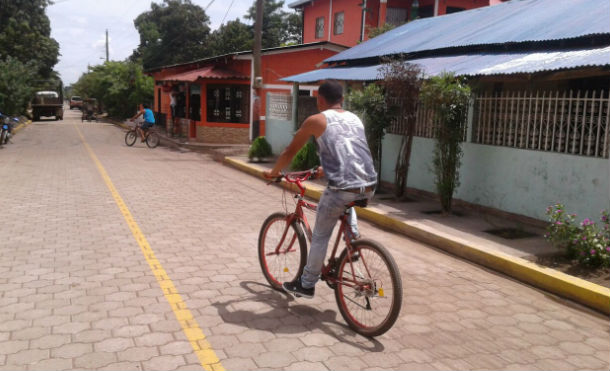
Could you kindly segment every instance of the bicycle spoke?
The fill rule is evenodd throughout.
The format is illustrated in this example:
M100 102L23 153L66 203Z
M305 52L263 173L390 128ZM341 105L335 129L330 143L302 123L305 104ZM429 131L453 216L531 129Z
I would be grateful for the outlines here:
M399 277L394 277L397 273L396 267L387 260L386 252L371 242L362 242L356 247L360 258L350 261L344 253L340 267L340 282L337 286L337 301L342 314L351 327L363 334L375 336L388 330L396 319L399 311L402 295L402 291ZM398 282L398 287L394 287L394 282Z

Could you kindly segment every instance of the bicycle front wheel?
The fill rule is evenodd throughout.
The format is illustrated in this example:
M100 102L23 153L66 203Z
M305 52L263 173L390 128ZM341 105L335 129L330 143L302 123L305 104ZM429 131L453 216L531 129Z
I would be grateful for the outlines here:
M384 247L373 241L364 239L356 241L352 244L353 253L348 257L347 248L343 251L339 259L337 274L338 281L335 291L335 296L340 312L345 320L352 329L362 335L371 337L383 334L392 327L399 315L402 303L402 284L399 270L393 258Z
M125 142L127 146L133 146L136 141L137 137L137 134L135 130L130 130L126 133L125 138Z
M307 259L307 250L305 237L300 226L295 222L288 225L288 216L283 213L274 213L265 220L260 231L258 243L258 249L259 261L263 274L272 287L277 290L283 291L282 282L292 281L301 275Z
M149 148L154 148L158 146L160 141L160 138L158 134L154 132L150 132L146 138L146 143Z

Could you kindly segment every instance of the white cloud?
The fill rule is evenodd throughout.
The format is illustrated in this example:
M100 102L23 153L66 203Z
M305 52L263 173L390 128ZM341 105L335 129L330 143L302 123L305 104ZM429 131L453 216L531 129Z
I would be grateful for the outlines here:
M81 74L85 72L88 65L96 65L102 63L105 58L105 30L108 29L110 40L110 60L123 60L128 57L139 44L139 35L132 21L140 14L149 10L151 2L142 0L56 0L54 5L47 7L47 14L51 21L52 32L51 36L57 40L60 45L61 60L54 68L60 73L65 85L71 84L77 81ZM242 21L248 23L243 17L255 0L233 0L233 5L230 0L191 0L195 4L205 9L209 5L206 12L210 19L210 25L213 31L219 27L223 18L225 23L238 18ZM284 10L293 11L287 7L285 1Z

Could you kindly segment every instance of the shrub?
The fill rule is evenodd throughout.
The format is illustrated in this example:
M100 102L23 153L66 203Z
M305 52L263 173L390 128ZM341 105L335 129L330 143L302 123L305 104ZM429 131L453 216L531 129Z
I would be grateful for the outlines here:
M579 224L575 223L576 218L576 214L568 214L563 204L557 204L548 207L546 211L550 224L547 228L547 233L544 237L554 246L561 249L565 249L569 258L576 259L582 264L593 267L597 267L602 266L606 267L610 266L610 216L607 210L602 211L600 225L596 224L593 220L586 218Z
M320 162L314 143L310 141L304 146L300 149L298 153L294 157L290 166L291 170L297 171L301 171L310 169L319 166Z
M442 210L446 213L451 211L453 193L460 186L459 177L459 169L463 153L461 147L468 109L468 103L472 92L464 79L457 77L451 73L442 73L441 75L432 77L423 83L421 91L421 96L423 103L433 108L435 118L439 120L435 130L435 146L433 163L435 174L435 183L441 202Z
M272 150L270 145L264 136L260 136L254 140L249 150L248 154L248 158L251 160L256 157L259 161L263 159L272 155Z

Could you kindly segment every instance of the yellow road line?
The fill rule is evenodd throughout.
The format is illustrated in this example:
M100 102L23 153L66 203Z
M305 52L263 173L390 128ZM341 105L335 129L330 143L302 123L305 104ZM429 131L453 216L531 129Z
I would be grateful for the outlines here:
M105 169L85 139L77 125L75 123L75 127L83 143L114 199L125 219L143 254L158 282L179 323L181 324L183 331L189 341L203 368L209 371L224 371L224 369L215 353L189 309L161 264L157 259L149 244L117 190L113 184Z

